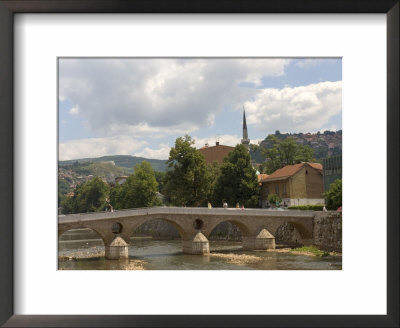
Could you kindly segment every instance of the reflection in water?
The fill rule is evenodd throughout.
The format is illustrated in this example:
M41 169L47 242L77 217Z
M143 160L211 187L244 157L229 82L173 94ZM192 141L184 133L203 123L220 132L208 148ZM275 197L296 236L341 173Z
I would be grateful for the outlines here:
M191 255L182 253L182 244L180 240L167 240L157 241L147 237L132 237L129 249L129 259L121 260L105 260L104 255L104 246L102 241L96 233L87 234L87 230L80 229L65 233L59 241L59 269L64 270L341 270L342 266L341 257L316 257L260 251L241 251L241 242L221 241L210 241L210 255Z

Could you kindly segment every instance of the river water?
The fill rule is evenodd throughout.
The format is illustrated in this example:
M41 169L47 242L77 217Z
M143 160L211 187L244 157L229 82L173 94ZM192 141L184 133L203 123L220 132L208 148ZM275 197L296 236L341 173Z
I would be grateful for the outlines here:
M286 253L259 251L241 251L241 242L225 241L210 241L210 255L190 255L182 253L182 240L154 240L150 237L132 237L129 248L129 259L123 260L105 260L104 255L104 246L102 240L95 233L85 229L70 230L61 236L59 243L59 270L66 270L342 270L342 264L341 257L332 256L320 257L297 255Z

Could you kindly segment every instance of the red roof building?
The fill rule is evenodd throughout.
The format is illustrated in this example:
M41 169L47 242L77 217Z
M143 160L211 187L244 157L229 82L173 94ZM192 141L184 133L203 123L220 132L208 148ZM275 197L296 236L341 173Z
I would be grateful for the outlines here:
M263 207L269 206L268 197L271 194L277 194L281 198L283 203L288 206L297 205L301 205L324 204L323 191L323 182L322 165L318 163L312 163L307 162L291 165L289 165L277 170L265 178L261 179L261 202Z
M210 164L216 161L220 164L224 164L223 163L224 158L228 156L229 153L235 149L235 147L220 145L217 141L215 146L210 146L206 145L198 150L203 154L203 155L207 164Z

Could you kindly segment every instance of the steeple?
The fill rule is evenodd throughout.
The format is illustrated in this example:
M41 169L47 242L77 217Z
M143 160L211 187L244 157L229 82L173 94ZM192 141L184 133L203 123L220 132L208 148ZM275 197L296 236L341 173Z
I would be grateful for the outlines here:
M247 125L246 122L245 109L243 112L243 139L248 139Z
M249 145L250 141L248 138L248 134L246 121L245 110L243 106L243 137L241 141L242 144L248 149L249 149Z

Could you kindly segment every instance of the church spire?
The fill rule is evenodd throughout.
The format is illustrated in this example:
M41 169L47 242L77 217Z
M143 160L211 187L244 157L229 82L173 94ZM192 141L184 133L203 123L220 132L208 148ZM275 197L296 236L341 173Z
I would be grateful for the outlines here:
M246 121L245 110L243 106L243 137L241 141L242 144L248 149L249 149L249 145L250 141L248 138L248 134Z
M248 139L247 126L246 121L245 110L243 110L243 139Z

